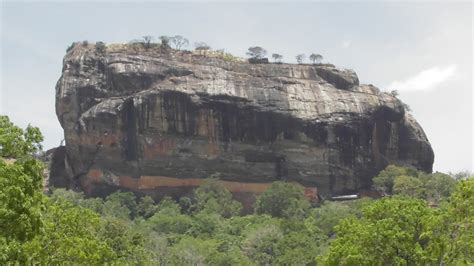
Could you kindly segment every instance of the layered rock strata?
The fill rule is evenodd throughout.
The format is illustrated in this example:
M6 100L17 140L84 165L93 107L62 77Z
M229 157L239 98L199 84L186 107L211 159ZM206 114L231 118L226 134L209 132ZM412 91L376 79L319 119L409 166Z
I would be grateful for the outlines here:
M80 188L90 195L104 195L116 189L129 190L158 197L165 195L181 196L187 194L209 177L217 178L236 195L258 194L265 190L272 181L281 180L296 182L306 187L309 194L327 196L358 192L371 186L371 178L389 163L411 166L431 173L434 154L421 127L405 109L401 100L370 85L360 85L357 75L352 71L339 69L330 65L252 64L233 58L201 55L158 48L134 50L125 46L99 51L92 45L85 46L77 44L65 55L62 75L56 86L56 112L64 132L66 144L54 158L55 163L50 182Z

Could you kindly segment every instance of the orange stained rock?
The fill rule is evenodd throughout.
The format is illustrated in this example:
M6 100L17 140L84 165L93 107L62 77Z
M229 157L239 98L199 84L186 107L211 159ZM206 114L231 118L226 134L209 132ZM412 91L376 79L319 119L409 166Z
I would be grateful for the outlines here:
M101 135L94 135L90 134L86 135L80 135L79 140L81 144L86 145L100 145L98 144L109 146L118 143L122 138L122 134L118 133L104 133Z
M145 159L151 160L156 159L157 156L166 156L170 154L176 148L176 144L174 139L161 138L159 139L155 139L153 140L151 145L144 145L143 150L143 155Z
M87 176L88 176L90 180L95 181L100 181L100 179L103 175L103 172L100 170L96 169L92 169L88 172Z
M313 202L318 200L317 189L316 187L305 187L304 192L306 198Z
M130 176L121 176L118 178L119 182L118 186L133 190L150 190L159 188L174 187L172 188L181 187L198 187L206 182L208 179L196 178L179 178L163 176L141 176L138 178L134 178ZM233 193L251 193L258 194L262 193L270 187L272 183L270 182L263 183L241 182L218 180L217 182L219 183L228 190ZM102 183L101 178L103 175L103 171L96 169L91 169L87 175L87 180L82 184L89 188L95 183ZM304 194L311 201L317 201L317 187L305 187Z

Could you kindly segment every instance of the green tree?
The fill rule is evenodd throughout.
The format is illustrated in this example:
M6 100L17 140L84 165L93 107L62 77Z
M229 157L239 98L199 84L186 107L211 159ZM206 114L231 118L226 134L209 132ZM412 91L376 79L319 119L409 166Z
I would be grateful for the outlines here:
M169 39L171 43L175 46L175 49L179 50L183 47L188 45L189 43L188 39L187 39L180 35L175 35Z
M102 211L102 215L105 217L113 217L118 218L124 220L129 220L131 216L131 213L127 206L122 205L119 201L113 200L106 200L103 205Z
M274 265L309 265L314 262L317 255L320 254L320 241L315 241L314 236L305 231L294 231L287 234L281 239L277 243L276 247L278 255L275 260Z
M138 204L137 204L135 195L131 192L123 192L119 191L113 193L106 197L105 205L109 204L112 206L120 206L123 208L129 209L128 210L130 214L130 218L135 218L138 214Z
M393 189L394 181L397 176L405 175L412 176L417 176L416 170L406 168L398 166L393 165L389 165L376 176L373 179L373 187L384 194L391 194Z
M474 264L474 210L472 206L474 206L474 179L470 178L459 182L447 202L443 202L439 211L440 215L430 220L429 226L425 238L430 240L428 247L433 263L439 265L470 265Z
M21 261L22 253L21 247L24 242L30 240L40 233L43 223L41 219L41 210L43 207L43 197L42 193L43 177L43 164L34 158L34 155L41 150L41 142L43 138L38 128L29 126L24 130L14 125L7 116L0 116L0 255L0 264L9 261Z
M152 45L153 40L154 38L153 36L145 35L146 36L142 36L144 48L147 49L149 49Z
M401 175L394 178L393 187L392 189L394 194L398 194L418 198L423 198L424 192L423 184L422 181L415 177L405 175Z
M424 175L423 179L427 200L436 203L440 202L441 200L449 197L455 189L457 182L454 178L449 175L442 173L437 172L430 175Z
M326 235L330 236L334 234L334 227L342 220L351 216L355 216L357 209L352 208L345 204L338 202L332 202L324 202L320 207L312 209L309 216L313 218L316 224Z
M323 57L323 56L319 54L314 54L314 53L310 55L310 59L313 63L314 65L316 62L319 63L322 61Z
M56 189L52 189L51 195L49 197L53 202L57 202L66 201L71 203L75 205L79 205L84 199L84 194L81 192L77 192L70 190L69 190L62 188L54 188Z
M310 205L309 201L305 198L303 189L301 186L290 183L278 181L273 183L266 191L259 196L255 204L255 211L259 214L269 214L274 217L293 218L299 219L305 217Z
M177 215L181 213L181 210L179 204L176 203L172 198L167 196L162 199L156 207L156 212L160 213L161 214L173 215Z
M25 156L30 157L41 150L42 148L41 142L43 141L43 137L39 129L39 128L28 125L26 129L24 130L19 127L15 125L9 120L8 116L0 116L0 157L5 158L10 158L17 159L25 157Z
M283 55L277 54L278 53L274 53L273 52L272 57L276 63L281 63L282 59L283 59Z
M164 48L170 48L169 44L171 37L169 36L161 35L163 36L159 36L159 38L161 42L161 47Z
M98 230L98 237L112 249L115 255L114 259L114 263L121 264L128 264L139 265L151 262L151 253L145 249L145 237L142 233L132 230L130 223L124 220L113 217L102 218L100 230Z
M418 199L399 197L381 199L370 204L364 208L362 219L349 218L342 221L336 228L337 238L332 242L328 253L317 260L323 265L422 265L431 263L424 236L428 230L427 222L433 217L433 210L427 207L426 202Z
M202 211L214 213L217 213L224 217L229 217L234 216L239 214L242 208L241 204L233 199L231 193L221 185L218 181L214 179L209 179L204 184L197 188L194 192L196 203L195 207L196 211Z
M144 218L148 218L152 216L157 210L157 206L155 205L155 201L149 196L145 196L141 198L140 199L140 200L137 207L138 215Z
M253 47L249 47L247 52L246 54L251 58L257 59L261 59L265 57L267 53L267 52L264 48L257 46Z
M216 241L211 239L207 240L199 239L187 236L182 238L178 243L171 248L171 260L170 258L171 265L206 265L211 257L217 252L217 248L218 244Z
M261 265L271 265L275 260L279 254L278 247L278 242L283 238L283 234L280 228L272 224L262 226L248 233L246 237L243 241L242 246L243 252L253 261Z
M235 216L230 218L223 221L220 229L223 233L236 236L241 236L247 234L247 233L263 226L267 226L271 225L279 227L281 222L280 219L275 218L268 215L257 215L253 214L255 215Z
M185 234L192 228L193 224L193 219L189 216L181 214L180 211L179 205L170 198L164 198L158 205L156 213L150 218L146 222L148 227L157 232L166 234L179 235Z
M100 198L87 198L89 199L85 199L80 202L80 206L91 210L99 214L103 215L104 213L104 201Z
M7 241L12 240L25 241L30 239L39 233L42 224L40 211L42 207L43 196L41 192L42 184L42 178L43 164L34 159L26 159L13 162L7 162L0 158L0 236L5 237Z
M306 56L304 55L306 54L299 54L295 57L296 59L298 64L302 64L304 61Z
M312 265L317 255L321 254L326 248L326 243L327 237L318 227L314 218L310 216L304 220L288 219L283 220L280 227L283 232L283 238L278 241L277 246L277 256L275 261L275 265Z
M188 234L195 236L206 237L213 237L215 233L217 233L219 229L222 218L219 214L215 213L200 212L195 214L192 218L193 222Z
M31 263L49 265L69 263L74 264L101 264L113 261L116 257L113 251L105 242L101 240L98 233L100 228L100 219L99 215L87 209L76 206L66 201L61 201L55 202L47 201L46 208L43 214L44 223L43 232L30 241L24 244L24 251Z

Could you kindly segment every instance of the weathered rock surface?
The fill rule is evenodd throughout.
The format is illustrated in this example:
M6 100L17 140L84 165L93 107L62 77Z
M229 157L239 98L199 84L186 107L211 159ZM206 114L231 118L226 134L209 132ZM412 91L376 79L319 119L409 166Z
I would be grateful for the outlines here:
M153 50L111 49L104 53L95 51L93 44L86 47L77 44L65 57L63 71L56 88L56 112L65 134L66 146L53 157L56 169L52 170L51 183L81 187L88 195L102 195L118 188L149 194L158 197L165 194L184 195L205 178L218 176L233 193L260 193L274 180L290 180L299 183L324 196L355 192L370 187L372 177L390 163L412 166L428 172L432 171L433 151L422 129L398 99L370 85L360 85L355 72L324 65L254 64L198 55L187 52Z

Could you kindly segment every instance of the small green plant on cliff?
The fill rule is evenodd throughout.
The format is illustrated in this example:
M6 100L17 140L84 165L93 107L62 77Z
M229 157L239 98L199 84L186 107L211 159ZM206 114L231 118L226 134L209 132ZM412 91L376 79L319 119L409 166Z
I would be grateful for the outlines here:
M236 57L229 53L223 53L222 59L225 61L231 62L235 62L239 61L238 57Z
M95 46L96 52L100 54L104 54L105 53L107 48L105 43L101 41L97 41L99 42L96 42Z

